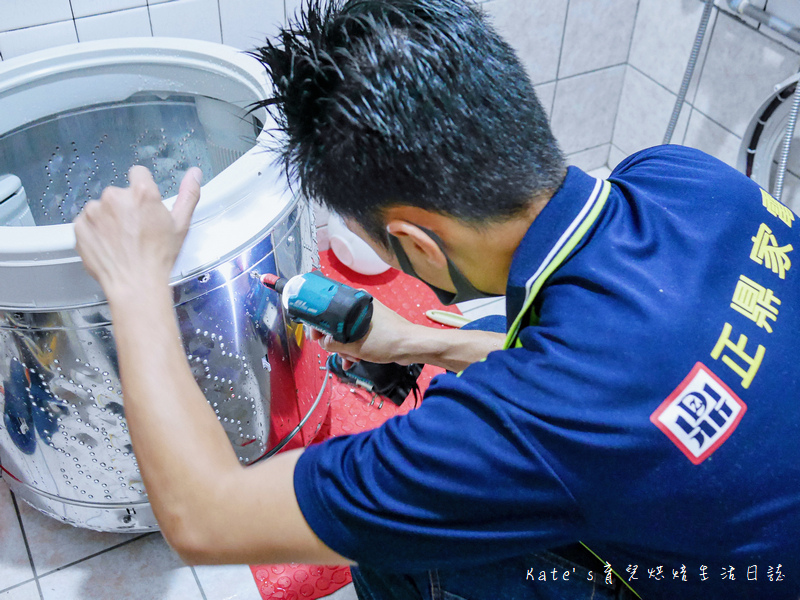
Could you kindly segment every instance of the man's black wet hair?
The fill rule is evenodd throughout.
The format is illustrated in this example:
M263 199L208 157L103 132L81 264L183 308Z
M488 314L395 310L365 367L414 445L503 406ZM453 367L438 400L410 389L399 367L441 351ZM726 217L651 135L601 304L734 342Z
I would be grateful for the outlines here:
M550 130L547 117L524 70L512 49L497 35L478 6L466 0L307 0L300 14L280 35L252 53L266 68L272 79L275 97L257 104L269 108L287 136L282 155L291 180L299 180L301 191L340 214L354 219L377 241L386 245L387 236L381 216L390 205L409 205L455 217L476 226L505 220L523 212L535 196L559 187L565 169L564 158Z

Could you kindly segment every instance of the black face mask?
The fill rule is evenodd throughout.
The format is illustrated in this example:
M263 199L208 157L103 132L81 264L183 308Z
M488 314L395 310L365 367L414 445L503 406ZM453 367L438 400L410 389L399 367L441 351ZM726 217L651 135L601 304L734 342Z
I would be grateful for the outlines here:
M473 286L450 259L444 249L441 239L433 232L424 228L418 227L423 231L435 242L446 258L450 277L456 289L456 293L449 292L434 286L418 276L399 240L389 233L389 240L403 272L418 279L427 285L435 294L440 302L445 305L450 305L470 300L499 296L496 294L492 294L480 291Z

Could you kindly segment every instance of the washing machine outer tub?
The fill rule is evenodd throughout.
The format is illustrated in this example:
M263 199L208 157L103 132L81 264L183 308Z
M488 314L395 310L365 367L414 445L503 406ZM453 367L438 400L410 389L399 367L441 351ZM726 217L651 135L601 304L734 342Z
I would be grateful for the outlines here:
M144 531L157 528L140 478L127 427L108 307L98 285L87 275L74 249L74 231L70 223L33 227L0 227L0 410L0 464L6 480L17 495L45 513L69 523L103 531ZM218 416L242 464L250 464L278 447L308 444L327 415L327 398L317 401L324 378L322 350L303 339L303 331L286 318L276 295L259 284L253 273L273 272L287 278L317 266L313 213L305 202L287 189L273 155L257 144L207 183L171 281L183 342L194 376ZM37 82L50 91L74 76L85 82L100 74L116 80L115 97L87 97L82 85L74 95L59 95L55 106L38 104L33 119L106 102L124 100L140 92L191 93L248 103L269 93L261 71L241 54L213 43L147 39L86 44L60 50L57 58L43 52L0 68L0 104L20 88L27 103L33 103ZM0 117L2 133L26 124ZM201 75L235 81L209 86ZM259 139L269 136L270 120L262 114L265 127ZM159 77L142 76L152 67ZM131 71L121 78L115 68ZM175 452L181 452L180 440L175 439Z

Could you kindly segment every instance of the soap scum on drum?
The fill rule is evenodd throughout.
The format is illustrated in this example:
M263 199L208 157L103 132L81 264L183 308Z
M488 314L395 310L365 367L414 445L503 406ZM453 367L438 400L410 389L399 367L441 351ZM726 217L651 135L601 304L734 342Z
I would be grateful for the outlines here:
M571 570L561 571L555 567L551 571L540 570L537 575L535 567L527 569L526 580L547 582L570 581L570 578L577 575L574 566ZM646 568L646 579L652 579L657 581L668 580L683 582L689 581L689 576L685 564L677 569L671 569L671 578L662 566ZM587 581L602 581L609 586L614 584L613 577L618 575L612 568L610 564L606 562L602 573L590 571L586 574ZM782 563L776 566L768 566L766 572L766 579L771 582L778 582L786 580ZM729 565L721 568L719 579L730 581L744 581L742 577L736 573L736 567ZM639 565L627 565L626 570L628 583L640 579L639 575L645 576L643 572L639 570ZM746 568L746 581L758 581L759 573L758 565L754 564ZM700 565L697 577L700 581L707 581L712 577L709 565Z

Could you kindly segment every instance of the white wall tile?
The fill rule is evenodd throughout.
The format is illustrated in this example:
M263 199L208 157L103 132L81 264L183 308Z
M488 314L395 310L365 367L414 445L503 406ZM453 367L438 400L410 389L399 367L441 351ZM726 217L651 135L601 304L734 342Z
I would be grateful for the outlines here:
M612 170L623 160L629 155L613 144L612 144L609 151L608 166Z
M177 0L149 6L153 35L162 36L198 39L215 42L221 42L219 11L217 0Z
M263 45L265 38L277 34L279 25L285 21L283 0L219 0L222 29L222 37L223 43L242 49L248 50Z
M762 24L759 28L759 32L767 37L776 41L796 53L800 54L800 43L794 41L785 35Z
M787 162L788 170L792 171L795 175L800 175L800 126L796 125L790 148L790 153ZM785 139L785 129L782 137ZM783 149L783 143L780 148ZM778 159L781 157L778 154Z
M147 6L147 0L70 0L74 17L78 18L88 16L112 12L131 8Z
M568 11L558 76L565 77L627 62L629 45L636 15L638 0L571 0Z
M86 529L77 528L45 515L24 503L20 503L19 507L37 574L42 575L90 555L107 549L136 537L136 534L121 534L101 533Z
M623 65L577 76L559 81L556 90L552 121L552 127L561 147L565 154L571 154L607 143L611 141L625 70Z
M755 111L772 91L773 86L797 71L800 66L800 56L726 14L719 14L710 44L709 51L703 68L694 102L696 108L739 136L743 135Z
M607 165L610 147L609 143L566 156L567 164L575 166L587 172Z
M607 179L612 171L606 166L602 166L597 168L587 171L587 174L593 177L603 179Z
M40 583L44 600L61 600L73 598L84 600L106 600L110 598L125 598L169 600L201 600L202 596L190 568L184 565L159 534L144 537L120 547L41 578Z
M33 573L25 546L22 533L9 489L5 483L0 482L0 540L3 540L0 544L0 590L33 578Z
M40 596L35 582L31 582L15 588L6 592L0 593L0 600L40 600ZM0 584L1 588L3 584Z
M791 143L789 156L787 162L787 171L791 171L794 175L800 175L800 123L795 128L794 136ZM785 128L776 134L781 136L773 158L774 166L773 172L776 170L782 153L785 140ZM759 145L764 153L766 146L772 142L763 135L759 140ZM792 97L784 101L791 106ZM783 117L789 117L785 113Z
M676 94L679 92L688 61L694 42L703 11L703 3L692 0L673 1L655 0L640 0L638 13L632 41L629 63ZM704 39L703 46L694 70L693 80L698 80L705 56L705 52L711 39L717 11L712 10Z
M747 17L731 9L727 0L715 0L715 4L719 9L721 11L731 15L735 15L735 17L755 29L758 25L758 21L749 17ZM767 0L748 0L750 4L751 4L757 8L764 9L766 5Z
M614 130L613 144L628 154L663 143L663 139L672 114L677 96L629 65L627 69ZM670 143L682 143L691 107L685 103Z
M556 80L568 0L553 0L532 2L528 0L494 0L483 5L498 31L516 51L522 63L526 68L534 84Z
M793 174L787 171L784 178L783 190L782 192L781 201L794 211L795 213L800 214L800 178Z
M6 31L72 19L72 13L69 0L3 0L0 4L0 31Z
M0 34L0 53L6 59L25 54L31 52L61 45L78 42L73 20L65 21L10 31Z
M693 110L690 116L685 138L684 145L699 149L725 162L731 166L736 167L741 143L741 138L728 131L697 110Z
M316 226L319 227L327 225L330 219L331 215L330 209L326 206L318 202L313 202L312 206L313 206L315 221Z
M75 19L75 24L80 42L113 38L136 37L142 36L147 37L151 35L149 14L147 8L137 8Z
M199 566L193 567L204 592L206 600L261 600L261 596L249 566L243 565L225 565L221 566Z
M296 14L300 14L299 13L301 6L305 4L306 0L284 0L285 9L285 13L287 21L294 20Z
M556 82L550 82L534 86L534 88L536 95L546 112L549 119L552 115L552 111L554 96L555 96Z

